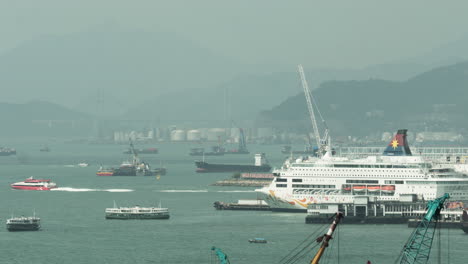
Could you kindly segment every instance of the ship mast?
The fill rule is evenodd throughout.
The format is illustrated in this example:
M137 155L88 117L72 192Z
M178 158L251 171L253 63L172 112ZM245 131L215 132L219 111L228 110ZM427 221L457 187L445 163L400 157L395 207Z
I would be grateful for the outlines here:
M327 233L322 236L319 237L315 240L319 243L322 242L320 249L318 251L310 263L313 264L319 264L320 259L322 256L325 250L328 246L329 245L329 241L332 239L332 235L338 224L343 216L342 212L337 212L334 220Z

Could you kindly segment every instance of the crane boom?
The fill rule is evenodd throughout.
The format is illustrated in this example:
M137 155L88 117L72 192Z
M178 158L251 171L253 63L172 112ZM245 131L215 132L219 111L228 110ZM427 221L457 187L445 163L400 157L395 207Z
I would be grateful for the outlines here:
M423 264L428 262L432 245L434 234L435 234L436 224L440 215L440 212L443 207L446 200L450 198L449 194L445 193L444 195L432 201L429 201L427 207L427 211L421 221L411 235L408 241L404 246L401 259L400 264Z
M220 249L213 246L211 249L213 251L214 251L218 258L219 262L219 264L230 264L230 262L226 254Z
M329 245L329 241L332 239L332 235L337 226L342 218L343 218L343 214L341 212L337 212L334 220L327 233L316 240L318 242L322 242L322 244L318 251L310 263L313 264L319 264L319 262L325 250L328 246Z
M298 69L300 76L305 96L310 119L312 124L314 136L315 136L317 146L320 150L321 144L321 140L317 124L313 107L312 102L311 94L304 72L302 65L298 65Z

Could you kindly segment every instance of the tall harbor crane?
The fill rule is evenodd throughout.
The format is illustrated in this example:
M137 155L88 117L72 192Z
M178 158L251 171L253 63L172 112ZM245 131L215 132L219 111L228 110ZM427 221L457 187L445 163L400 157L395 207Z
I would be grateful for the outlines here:
M314 110L313 104L313 100L304 72L302 65L298 65L298 71L300 75L301 81L303 88L309 114L309 115L312 125L314 135L318 149L318 155L321 156L327 144L328 134L328 129L322 117L322 121L325 125L325 129L324 136L322 139L320 136ZM317 110L321 116L320 112L317 107Z
M421 221L411 235L409 239L406 243L399 258L401 258L400 264L424 264L428 262L431 250L433 240L441 210L444 206L445 201L450 198L446 192L444 195L432 201L429 201L427 207L427 211Z
M219 264L230 264L230 262L226 254L220 249L213 246L211 249L216 255L219 261Z

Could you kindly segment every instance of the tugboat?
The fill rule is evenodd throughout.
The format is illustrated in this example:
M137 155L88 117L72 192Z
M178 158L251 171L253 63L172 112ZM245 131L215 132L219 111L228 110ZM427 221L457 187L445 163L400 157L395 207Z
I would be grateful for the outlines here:
M19 217L13 217L9 219L7 219L6 223L6 227L8 231L38 231L40 228L40 218L39 218L34 215L35 216L29 217L23 217L25 216Z
M169 219L170 217L169 213L168 208L162 208L160 204L159 207L139 207L138 205L134 207L117 207L114 202L114 208L106 208L105 213L105 219L118 219L123 220L136 219L140 220L153 219Z
M32 176L24 181L11 184L12 189L31 190L50 190L57 187L56 183L50 181L52 180L48 179L34 179Z
M210 164L204 161L196 161L195 163L197 167L196 172L200 173L219 172L268 172L271 170L271 166L267 164L266 158L264 153L260 154L255 154L255 165L247 165L225 164Z

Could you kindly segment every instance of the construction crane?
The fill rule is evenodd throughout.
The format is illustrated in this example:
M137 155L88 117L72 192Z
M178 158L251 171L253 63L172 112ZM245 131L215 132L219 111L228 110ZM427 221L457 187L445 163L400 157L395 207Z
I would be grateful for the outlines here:
M322 243L318 251L310 263L313 264L319 264L319 262L321 258L329 244L329 242L332 238L333 233L335 230L340 221L343 217L343 215L341 212L337 212L335 216L335 218L327 233L322 236L319 237L315 240L319 243L322 242Z
M240 152L244 152L248 153L249 151L247 149L245 136L244 132L242 128L239 128L239 146L238 151Z
M409 239L404 246L401 254L398 259L401 259L400 264L424 264L428 262L431 250L433 240L441 210L444 206L445 201L450 198L446 192L444 195L432 201L429 201L427 207L426 206L427 211L421 221L411 235Z
M303 88L309 114L310 119L312 124L313 131L318 149L318 155L321 156L327 144L328 134L328 129L325 125L325 129L324 136L322 139L320 136L314 110L313 104L313 100L304 72L302 65L298 65L298 72L299 72ZM325 124L325 123L322 117L322 122Z
M218 257L219 263L220 264L230 264L230 262L226 254L220 249L213 246L211 249L211 250L215 252L216 256Z

